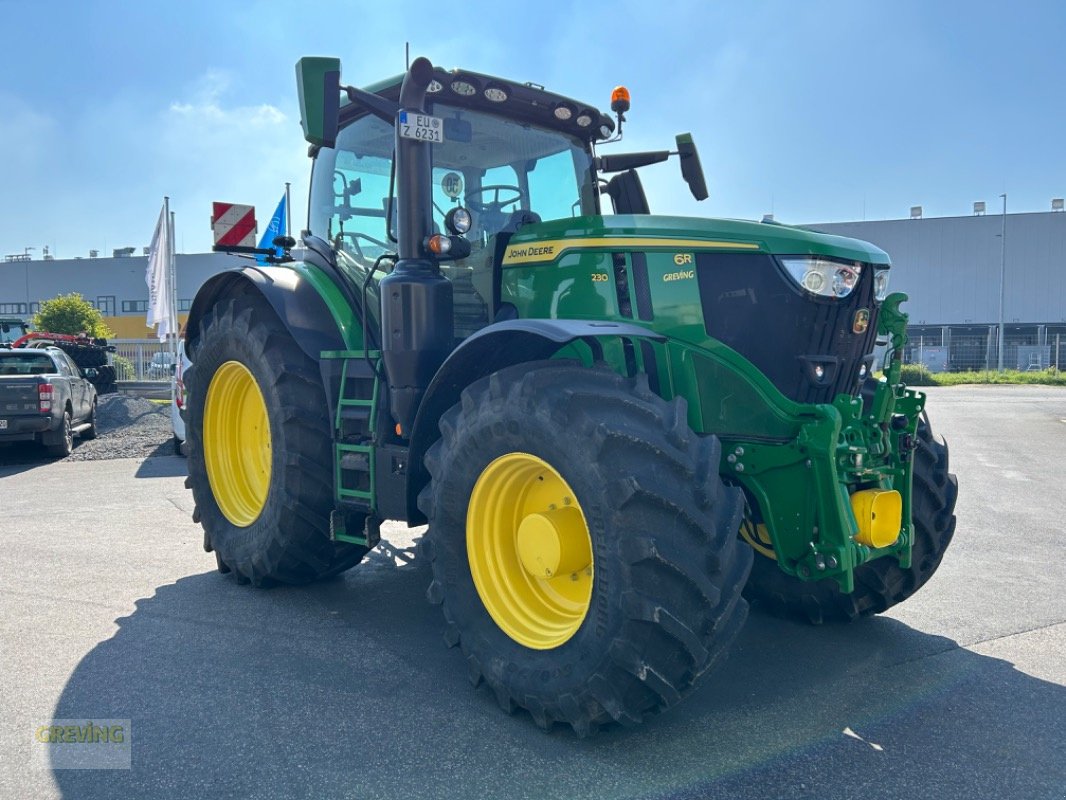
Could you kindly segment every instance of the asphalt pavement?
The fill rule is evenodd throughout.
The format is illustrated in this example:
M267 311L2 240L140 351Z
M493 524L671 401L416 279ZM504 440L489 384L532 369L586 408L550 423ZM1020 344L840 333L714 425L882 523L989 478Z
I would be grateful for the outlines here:
M524 714L504 715L488 692L471 688L458 650L444 647L439 609L424 600L429 571L413 552L418 532L390 526L386 544L342 578L307 588L252 589L216 572L213 555L203 552L180 457L5 465L0 453L0 797L133 798L137 797L578 798L1066 798L1066 491L1066 390L1051 387L979 387L932 388L929 405L934 431L947 437L959 482L958 533L936 577L915 597L884 615L847 626L811 627L754 613L725 664L680 706L635 730L609 730L583 741L561 727L544 734ZM57 720L128 720L132 769L61 770L35 732Z

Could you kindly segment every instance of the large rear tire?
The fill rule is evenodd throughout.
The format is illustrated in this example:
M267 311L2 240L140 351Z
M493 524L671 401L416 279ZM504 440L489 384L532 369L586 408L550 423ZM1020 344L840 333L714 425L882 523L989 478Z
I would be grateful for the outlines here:
M336 574L358 563L368 550L362 547L330 540L329 518L333 507L332 440L326 400L317 365L301 351L269 305L256 296L246 295L223 301L205 315L193 364L186 373L188 404L188 481L196 506L194 517L205 529L205 548L216 552L221 572L234 572L238 582L265 585L275 581L299 585Z
M79 368L98 368L107 364L107 352L103 347L63 342L58 344L62 350L67 353Z
M757 555L745 593L753 605L778 615L804 619L814 624L826 622L845 622L879 613L909 598L927 583L939 566L955 532L956 520L954 512L958 489L956 476L949 472L949 456L947 444L941 437L934 437L927 417L924 413L917 427L917 446L912 455L914 461L912 507L914 534L911 567L904 569L894 559L882 558L858 567L855 571L855 592L844 594L833 580L805 581L782 572L774 560L763 555Z
M649 390L645 376L628 380L609 370L552 361L516 365L472 384L440 423L442 438L428 451L426 463L433 480L418 499L431 524L424 549L432 564L433 579L426 596L444 609L446 643L461 646L473 684L487 683L503 709L525 708L543 729L563 721L582 736L607 723L636 724L686 695L727 649L746 617L747 607L740 595L751 563L751 551L736 538L742 510L739 491L723 486L718 474L720 446L716 438L698 436L688 427L685 401L666 402Z
M96 387L98 394L102 395L106 394L113 393L117 390L115 368L111 365L105 364L96 368L95 376L88 380Z

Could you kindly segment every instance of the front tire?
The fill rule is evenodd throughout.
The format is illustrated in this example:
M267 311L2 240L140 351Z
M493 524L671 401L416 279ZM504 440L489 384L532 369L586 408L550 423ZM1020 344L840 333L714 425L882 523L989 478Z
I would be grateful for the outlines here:
M275 581L299 585L335 574L360 562L367 548L330 540L329 519L333 507L332 438L325 394L316 364L300 350L273 310L258 297L247 295L223 301L204 316L196 357L185 378L189 396L187 433L189 482L196 506L195 516L205 528L205 549L216 551L220 572L234 572L238 582L265 585Z
M90 414L86 421L89 423L89 427L83 431L80 435L83 440L92 440L98 438L97 417L97 401L93 400Z
M628 380L608 370L555 361L513 366L472 384L439 424L443 435L426 456L432 481L419 498L430 524L425 547L434 573L427 597L444 608L446 643L461 646L473 683L487 682L503 709L526 708L541 728L564 721L582 736L607 723L635 724L686 696L728 647L746 617L747 606L740 596L751 562L751 552L736 539L742 510L739 491L725 487L718 476L719 441L698 436L688 428L684 400L667 403L649 390L645 376Z

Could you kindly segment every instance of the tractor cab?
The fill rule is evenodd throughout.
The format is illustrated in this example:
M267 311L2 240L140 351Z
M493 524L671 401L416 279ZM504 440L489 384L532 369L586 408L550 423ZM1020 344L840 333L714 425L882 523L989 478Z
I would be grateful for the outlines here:
M440 123L439 138L430 141L429 196L418 221L424 228L420 240L439 234L463 237L462 251L441 254L441 272L453 285L456 339L463 339L491 322L501 310L497 268L508 239L522 227L545 220L569 219L600 213L600 194L592 142L612 134L615 123L599 112L529 84L517 84L473 73L436 70L425 97L427 116ZM392 120L385 121L357 99L339 106L337 133L332 146L315 146L309 215L309 233L325 240L337 254L338 264L361 283L380 257L398 251L398 202L419 187L397 185L395 168L396 136ZM398 99L402 76L369 88L368 92L391 101Z
M462 235L469 245L468 253L442 263L442 273L452 281L455 300L455 334L462 339L492 321L499 305L493 270L509 237L522 227L546 219L566 219L600 212L589 143L566 129L536 126L483 110L474 109L443 101L432 105L430 114L443 121L444 140L431 146L431 196L428 235L447 233ZM394 138L393 126L365 112L340 129L335 146L317 151L312 178L309 230L329 243L338 255L338 262L359 277L368 272L380 256L395 251L397 244L396 193L393 168Z
M0 345L9 345L22 337L28 332L28 328L25 322L18 318L4 318L0 320Z

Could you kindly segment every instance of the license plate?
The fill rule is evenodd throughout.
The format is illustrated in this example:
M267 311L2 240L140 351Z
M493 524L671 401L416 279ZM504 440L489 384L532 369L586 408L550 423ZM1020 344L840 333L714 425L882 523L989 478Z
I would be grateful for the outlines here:
M400 137L435 143L443 143L443 119L427 115L409 113L403 110L399 115L399 133Z
M0 430L6 429L8 426L8 421L5 419L0 419Z

